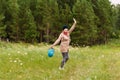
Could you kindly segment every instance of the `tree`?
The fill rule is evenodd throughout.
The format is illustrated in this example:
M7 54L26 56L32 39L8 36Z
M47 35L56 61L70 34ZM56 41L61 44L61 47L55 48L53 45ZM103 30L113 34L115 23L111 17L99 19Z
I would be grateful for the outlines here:
M63 8L61 9L66 9L66 3L70 8L71 13L73 8L73 7L77 0L57 0L58 5L59 9Z
M35 42L42 42L53 43L57 37L58 37L61 32L63 24L64 25L72 26L73 22L72 18L75 17L77 20L77 26L73 32L72 35L72 42L73 44L84 45L90 45L106 43L108 39L113 38L115 32L115 35L119 36L119 16L120 12L118 8L111 5L110 4L109 0L1 0L0 5L0 37L4 38L8 38L12 41L16 41Z
M120 38L120 5L118 5L116 6L117 10L117 17L116 15L117 19L116 17L116 24L115 22L116 27L116 31L117 31L118 38Z
M5 4L5 1L1 1L0 4L0 41L1 39L1 38L5 38L6 36L6 30L5 32L6 28L6 25L4 23L5 16L4 15L4 8L3 8Z
M109 0L91 0L93 7L95 15L97 16L99 21L98 21L96 25L97 25L98 31L98 35L99 35L97 39L97 43L101 44L102 43L106 43L107 42L109 38L111 33L112 33L113 27L112 17L113 17L111 13L112 13L112 8L110 4Z
M19 24L20 26L20 34L21 32L20 36L21 40L25 41L26 42L36 42L37 30L36 32L37 28L34 20L34 16L32 15L32 11L30 9L30 2L26 0L27 1L22 0L24 1L21 0L19 4L20 6L19 18L20 18Z
M117 10L118 10L117 14L117 18L116 25L117 30L120 30L120 5L117 5Z
M95 24L97 21L98 20L95 14L94 15L94 11L90 2L82 0L77 0L77 2L74 7L73 11L74 15L78 22L77 21L77 25L76 29L77 28L75 32L73 32L73 36L76 36L74 37L73 38L74 43L73 41L74 44L85 45L91 45L95 44L95 42L97 35L96 36L97 30L97 25Z
M4 8L5 8L5 12L4 13L5 17L5 21L4 19L6 25L6 29L7 37L8 38L12 40L17 41L19 36L19 27L18 23L19 21L18 14L19 8L17 2L17 0L8 0L10 1L6 1L6 4Z

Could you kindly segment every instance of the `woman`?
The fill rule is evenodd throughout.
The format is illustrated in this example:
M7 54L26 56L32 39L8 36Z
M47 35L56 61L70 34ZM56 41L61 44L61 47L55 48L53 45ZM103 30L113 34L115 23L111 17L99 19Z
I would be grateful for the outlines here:
M61 63L61 67L60 65L59 69L64 69L64 64L68 61L69 57L68 55L69 49L70 39L70 35L71 33L74 29L76 25L76 21L73 17L73 20L74 22L72 26L68 31L68 27L67 26L63 26L63 30L56 41L52 44L54 45L51 45L51 49L52 48L56 45L61 41L60 46L60 50L62 54L63 58L62 62Z

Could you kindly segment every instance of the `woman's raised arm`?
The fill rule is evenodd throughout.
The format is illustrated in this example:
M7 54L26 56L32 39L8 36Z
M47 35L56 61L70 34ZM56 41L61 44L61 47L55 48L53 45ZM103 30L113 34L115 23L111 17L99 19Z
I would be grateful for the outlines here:
M76 27L76 23L77 23L75 18L73 18L74 23L73 24L69 31L70 35L71 33L74 29Z

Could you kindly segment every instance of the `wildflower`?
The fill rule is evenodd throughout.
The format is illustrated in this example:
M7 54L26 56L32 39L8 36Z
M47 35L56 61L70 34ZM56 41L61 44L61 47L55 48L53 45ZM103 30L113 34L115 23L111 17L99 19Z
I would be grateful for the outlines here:
M104 58L104 55L100 56L103 58Z
M16 52L19 53L20 53L20 51Z
M24 63L20 63L21 67L23 64Z
M14 60L15 64L17 61L18 60Z
M29 53L26 52L23 54L27 55Z
M97 79L97 76L95 76L95 79Z

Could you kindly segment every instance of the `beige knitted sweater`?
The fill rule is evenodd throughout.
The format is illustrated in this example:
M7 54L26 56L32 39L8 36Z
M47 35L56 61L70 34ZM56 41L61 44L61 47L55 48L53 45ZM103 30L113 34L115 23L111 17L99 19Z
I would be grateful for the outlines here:
M68 35L64 35L63 32L59 35L58 39L54 42L53 46L54 46L60 42L61 40L60 47L60 51L63 52L68 52L69 48L70 40L71 42L70 35L73 30L74 30L76 23L74 23L68 32Z

